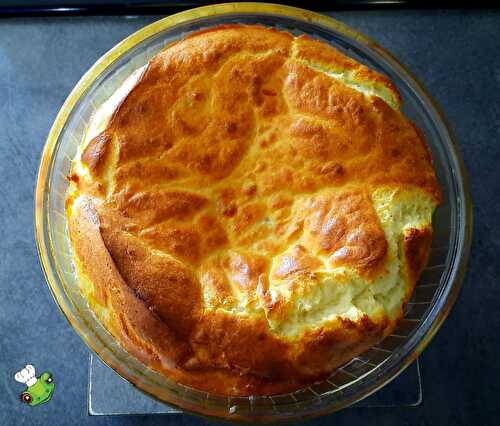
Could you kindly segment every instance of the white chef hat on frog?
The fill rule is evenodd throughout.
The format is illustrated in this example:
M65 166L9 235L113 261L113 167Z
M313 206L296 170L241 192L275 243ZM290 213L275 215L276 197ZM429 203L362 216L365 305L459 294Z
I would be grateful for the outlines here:
M21 370L15 374L15 380L21 383L25 384L29 387L36 383L37 379L35 373L35 369L33 365L28 364Z

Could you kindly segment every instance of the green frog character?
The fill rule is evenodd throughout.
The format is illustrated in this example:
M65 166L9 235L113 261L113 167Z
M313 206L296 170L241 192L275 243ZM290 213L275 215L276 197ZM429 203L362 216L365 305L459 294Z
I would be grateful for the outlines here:
M20 396L21 401L30 405L31 406L36 406L49 401L54 393L55 386L51 372L45 372L38 378L36 378L34 365L26 365L23 369L15 374L15 380L22 383L26 384L27 388Z

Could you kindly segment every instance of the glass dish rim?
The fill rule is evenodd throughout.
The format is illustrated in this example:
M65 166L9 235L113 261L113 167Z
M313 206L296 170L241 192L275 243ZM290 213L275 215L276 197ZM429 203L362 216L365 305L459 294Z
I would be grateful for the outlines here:
M415 335L415 344L399 357L400 359L392 361L392 365L358 393L349 396L333 407L327 405L310 414L297 417L306 417L320 415L343 408L368 396L394 379L423 351L440 327L447 316L457 297L464 277L470 251L472 236L472 207L467 176L457 144L438 106L413 75L388 52L372 40L346 25L328 16L295 7L264 3L226 3L195 8L163 18L140 29L119 43L101 57L83 76L75 86L61 108L49 133L41 158L35 192L35 231L36 243L40 261L48 286L56 303L68 321L89 348L107 365L140 389L140 385L133 383L125 372L111 359L99 351L99 345L91 339L75 318L52 262L55 258L48 225L48 196L50 192L50 178L53 171L53 163L59 140L68 119L81 98L104 71L123 55L142 42L160 32L180 24L199 19L235 14L260 15L272 15L301 20L331 30L338 32L363 44L384 58L389 64L413 83L419 97L433 108L433 114L449 142L449 154L458 168L459 176L455 181L459 186L458 192L464 197L463 202L464 226L457 239L462 242L448 281L441 291L447 293L439 295L440 303L436 303L423 321L430 323ZM280 420L272 417L273 421Z

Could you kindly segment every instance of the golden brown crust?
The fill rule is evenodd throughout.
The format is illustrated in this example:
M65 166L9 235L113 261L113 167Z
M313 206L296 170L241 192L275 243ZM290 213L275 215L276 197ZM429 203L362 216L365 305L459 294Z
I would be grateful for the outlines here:
M160 347L166 359L171 359L174 363L181 358L187 349L184 343L176 339L170 329L160 318L149 311L146 303L137 296L123 279L102 239L99 216L95 205L90 199L83 197L72 205L72 213L69 224L71 238L84 273L90 277L96 292L95 298L104 307L109 301L114 311L119 314L113 319L113 323L107 324L129 350L134 348L134 354L141 354L140 359L150 361L145 350L143 341L152 342ZM129 329L137 333L135 337L129 333Z
M315 254L320 254L328 256L328 262L332 267L341 266L350 266L358 269L360 273L376 273L384 260L387 252L387 243L386 239L370 200L365 192L357 191L335 193L326 197L312 198L311 203L306 212L306 217L304 221L305 241Z
M302 35L297 38L294 44L294 49L295 57L324 68L332 72L349 73L349 79L361 85L373 86L377 89L383 88L387 93L387 100L399 109L401 102L401 98L399 92L391 81L385 76L374 71L354 60L344 55L335 49L331 48L325 48L325 44L306 35Z
M406 231L404 237L404 252L409 276L413 283L415 283L425 267L430 252L432 241L432 228L428 226L420 229L411 228Z
M105 166L106 161L109 155L109 151L111 144L111 135L107 132L102 132L91 140L83 152L81 158L82 160L94 173L99 175L103 173Z
M379 188L393 188L425 194L436 205L441 195L423 136L398 111L399 93L388 79L318 41L258 26L227 25L198 32L170 46L155 56L113 113L103 132L92 138L80 156L80 169L72 170L72 192L67 203L72 244L83 271L94 286L93 304L100 305L109 314L101 319L128 351L174 380L207 391L229 395L269 394L289 391L323 377L391 332L428 255L431 236L430 222L401 234L407 268L400 281L389 284L405 288L403 299L391 312L373 296L380 281L400 280L397 270L393 273L400 237L387 235L387 217L373 207L372 193ZM353 86L368 87L382 97L364 95ZM349 82L326 74L322 70L347 75Z

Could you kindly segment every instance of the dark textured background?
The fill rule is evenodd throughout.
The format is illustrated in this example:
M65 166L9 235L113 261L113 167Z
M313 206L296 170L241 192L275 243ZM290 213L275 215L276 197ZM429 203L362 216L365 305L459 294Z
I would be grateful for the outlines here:
M88 417L86 411L88 350L69 326L52 300L39 267L33 233L33 192L40 153L53 120L68 93L84 72L105 52L123 38L156 18L89 17L85 18L53 18L0 20L0 350L0 424L30 425L203 424L207 422L190 416L162 417ZM344 12L333 15L374 38L410 68L440 104L451 125L460 144L469 173L474 209L474 239L468 273L456 306L440 331L421 357L424 388L423 405L413 408L351 409L316 420L310 424L362 425L497 425L500 421L500 314L500 238L497 225L500 212L500 175L497 170L500 154L500 13L487 11L460 12L387 11L383 12ZM28 362L33 363L39 370L50 369L55 373L56 387L54 397L48 404L34 408L23 405L17 399L23 386L13 380L13 374Z

